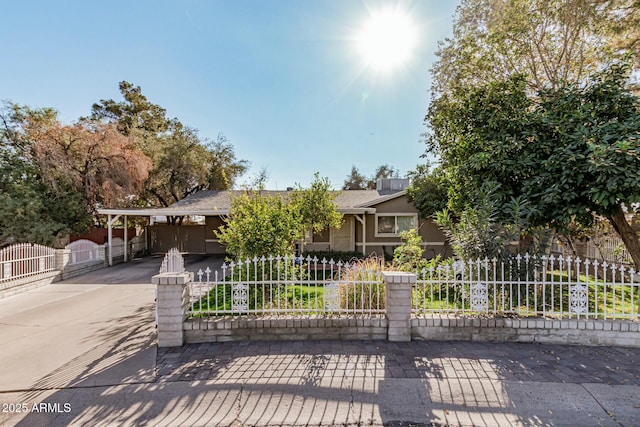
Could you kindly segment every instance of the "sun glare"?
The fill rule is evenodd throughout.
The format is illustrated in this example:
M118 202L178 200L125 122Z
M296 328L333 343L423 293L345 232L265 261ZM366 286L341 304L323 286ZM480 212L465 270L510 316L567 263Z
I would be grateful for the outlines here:
M358 49L368 66L378 71L388 72L406 63L410 59L417 42L417 31L409 16L405 13L391 8L373 12L359 32L356 40Z

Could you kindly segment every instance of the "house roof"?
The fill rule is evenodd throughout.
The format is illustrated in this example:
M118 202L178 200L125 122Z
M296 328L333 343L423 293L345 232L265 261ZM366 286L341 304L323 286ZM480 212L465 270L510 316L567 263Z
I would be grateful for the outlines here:
M200 191L166 208L118 209L98 209L99 214L154 216L175 216L196 215L207 216L228 215L231 211L231 201L233 196L243 194L243 190L231 190L227 191ZM403 191L352 190L338 191L335 201L337 212L354 214L375 213L374 205L407 193ZM286 197L292 193L288 191L274 191L262 190L261 194L267 196L277 196Z

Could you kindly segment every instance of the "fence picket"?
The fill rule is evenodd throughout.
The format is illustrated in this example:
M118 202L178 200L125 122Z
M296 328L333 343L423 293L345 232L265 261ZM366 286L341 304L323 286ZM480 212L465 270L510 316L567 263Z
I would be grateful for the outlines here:
M36 244L22 243L17 243L0 250L0 281L0 283L27 277L42 275L55 269L55 249Z
M639 310L635 302L640 300L640 288L635 279L635 270L619 265L585 259L559 256L539 257L523 254L501 263L494 259L492 263L485 259L457 261L455 269L450 263L436 268L437 275L418 272L418 280L414 288L412 311L414 316L449 314L504 316L503 315L552 317L557 318L616 318L637 319ZM485 295L490 301L484 301Z

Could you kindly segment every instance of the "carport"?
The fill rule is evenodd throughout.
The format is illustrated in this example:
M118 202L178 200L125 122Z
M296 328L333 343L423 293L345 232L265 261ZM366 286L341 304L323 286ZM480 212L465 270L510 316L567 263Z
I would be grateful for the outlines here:
M218 210L210 210L194 209L184 206L179 207L153 208L106 208L98 209L98 214L107 216L107 223L108 233L107 237L108 247L108 264L113 266L113 255L112 251L113 243L113 230L119 220L122 220L122 225L124 228L124 260L125 262L129 259L128 248L129 237L127 232L129 219L131 217L140 217L147 218L147 222L146 231L152 224L151 218L162 216L166 217L175 216L199 216L210 217L223 215L229 213ZM206 239L204 226L200 226L203 228L201 232L198 230L190 234L200 234L199 237L192 236L191 240L202 240L202 247L209 243L213 243L215 239ZM181 227L188 227L184 226L173 225L166 227L172 230L175 235L173 239L169 239L169 241L179 244L178 238ZM182 247L180 251L191 253L206 253L206 250L192 250L188 247ZM149 250L149 239L147 235L145 242L145 249Z

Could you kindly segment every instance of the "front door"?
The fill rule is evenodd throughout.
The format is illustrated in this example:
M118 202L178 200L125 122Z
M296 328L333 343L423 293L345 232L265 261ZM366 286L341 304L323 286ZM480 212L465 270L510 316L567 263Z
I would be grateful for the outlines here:
M355 251L355 245L353 233L353 217L345 217L342 227L339 229L331 229L331 249L335 251Z

